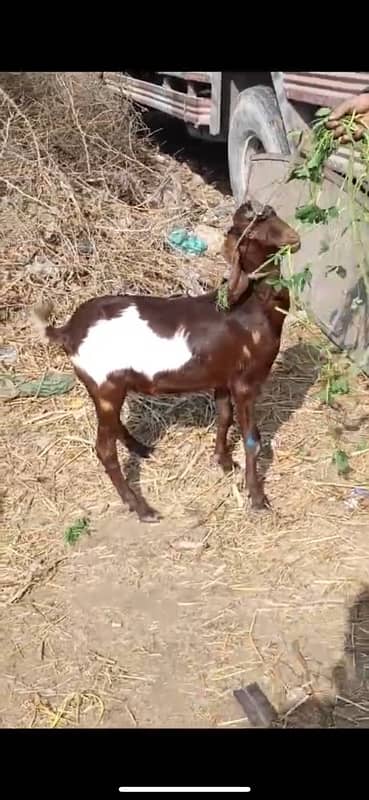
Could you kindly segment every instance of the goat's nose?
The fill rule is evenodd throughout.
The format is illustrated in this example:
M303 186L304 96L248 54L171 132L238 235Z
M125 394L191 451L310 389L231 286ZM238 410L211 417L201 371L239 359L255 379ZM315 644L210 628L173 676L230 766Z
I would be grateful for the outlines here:
M293 253L297 252L300 248L301 244L301 240L298 234L296 233L295 233L289 237L288 246L289 244L292 253Z

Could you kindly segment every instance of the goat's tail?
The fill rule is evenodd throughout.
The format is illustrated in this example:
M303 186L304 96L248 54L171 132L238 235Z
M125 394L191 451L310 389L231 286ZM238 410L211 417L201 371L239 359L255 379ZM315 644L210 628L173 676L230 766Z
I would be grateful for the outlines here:
M66 342L66 333L64 327L57 328L49 324L49 319L53 311L53 306L51 302L36 305L31 309L30 316L30 321L38 335L43 342L49 343L53 342L58 345L65 346Z

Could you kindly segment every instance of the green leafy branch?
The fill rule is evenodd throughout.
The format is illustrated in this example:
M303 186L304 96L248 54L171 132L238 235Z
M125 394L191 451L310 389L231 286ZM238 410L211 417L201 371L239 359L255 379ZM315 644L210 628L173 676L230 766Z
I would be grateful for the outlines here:
M315 203L311 203L296 208L295 215L296 219L306 224L328 224L329 220L333 218L337 218L339 215L339 211L336 206L332 206L325 209L321 208Z
M89 520L85 517L78 519L67 528L64 533L64 539L67 544L74 545L80 538L84 534L89 533Z
M326 122L331 112L331 108L321 108L316 112L314 121L311 128L311 144L309 156L303 163L294 167L289 176L288 180L298 179L299 180L308 180L312 183L321 184L324 176L324 167L327 160L339 146L339 141L334 136L334 132L326 127ZM343 130L343 134L347 135L351 142L357 145L353 137L356 127L356 114L354 113L340 120ZM367 134L364 133L363 140L358 145L365 159L369 161L368 144Z
M219 286L217 291L216 300L216 307L218 311L226 311L230 310L229 295L227 282Z
M312 276L311 265L309 264L301 271L294 274L287 278L280 276L272 276L266 279L266 282L278 291L283 289L287 289L299 295L303 292L306 287L311 285Z
M350 390L350 385L346 366L338 362L336 357L331 352L329 347L325 347L323 351L325 360L320 369L320 377L321 389L319 393L320 400L327 405L333 406L335 400L338 396L348 394Z

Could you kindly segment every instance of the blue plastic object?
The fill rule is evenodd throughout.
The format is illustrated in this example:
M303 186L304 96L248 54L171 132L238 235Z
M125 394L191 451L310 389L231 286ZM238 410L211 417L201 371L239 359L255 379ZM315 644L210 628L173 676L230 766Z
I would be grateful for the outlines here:
M202 239L194 234L192 234L183 229L175 229L168 235L168 242L173 248L185 253L192 255L202 255L207 249L207 243Z

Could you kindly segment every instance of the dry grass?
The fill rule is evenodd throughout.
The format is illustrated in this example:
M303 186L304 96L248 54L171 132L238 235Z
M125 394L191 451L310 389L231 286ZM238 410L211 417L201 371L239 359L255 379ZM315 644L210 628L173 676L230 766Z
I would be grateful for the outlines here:
M274 513L264 516L246 512L241 472L225 477L209 465L213 444L213 402L208 396L179 398L132 398L125 411L129 428L147 443L156 442L155 456L143 465L121 453L131 480L139 480L143 493L167 518L162 528L140 528L125 515L94 454L95 422L93 409L81 386L60 397L16 399L2 403L1 440L2 533L1 540L2 663L0 685L0 715L4 725L232 725L238 714L231 689L251 680L258 680L279 708L303 705L310 692L332 692L332 674L344 647L345 606L369 580L368 551L369 514L365 508L350 512L343 503L353 485L368 486L369 424L364 420L354 432L347 425L369 412L366 381L357 379L338 410L323 408L316 397L323 342L316 332L291 319L285 331L283 351L259 404L259 422L267 446L261 460ZM27 325L27 309L36 299L54 297L58 322L65 319L77 303L97 293L137 290L150 293L201 292L202 282L215 285L224 266L207 258L190 261L165 249L165 237L171 226L198 223L209 209L220 204L219 192L196 179L188 167L158 153L139 117L122 98L110 95L95 75L1 76L0 107L1 344L17 347L17 362L1 371L38 379L47 371L71 371L62 353L35 342ZM350 456L351 473L339 478L331 461L336 426L342 426L341 444ZM87 516L92 530L74 549L64 543L63 532L74 520ZM235 431L235 460L243 462L242 446Z

